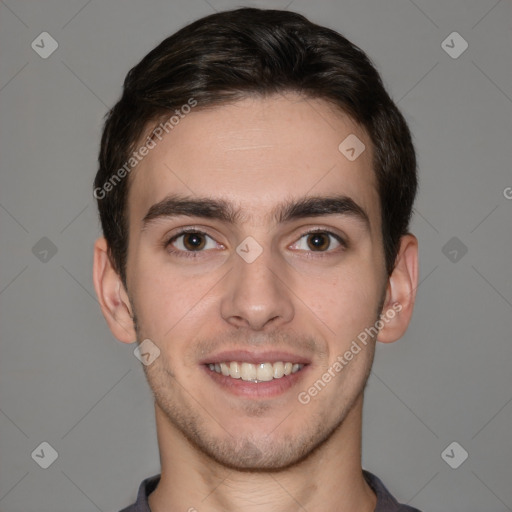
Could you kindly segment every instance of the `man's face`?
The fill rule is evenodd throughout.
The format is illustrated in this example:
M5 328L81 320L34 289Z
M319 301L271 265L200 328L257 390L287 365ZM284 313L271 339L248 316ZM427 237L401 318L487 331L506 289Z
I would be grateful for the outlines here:
M182 434L205 454L226 465L239 468L280 468L298 461L327 439L340 426L364 388L373 358L373 339L335 376L305 405L298 400L299 393L307 391L350 347L354 338L377 320L386 285L379 205L370 140L360 127L322 101L289 95L262 99L248 99L223 107L193 111L148 154L131 177L129 199L129 248L127 266L127 289L136 318L139 341L149 338L160 350L160 356L145 370L158 407L164 414L168 429ZM348 135L355 134L367 148L352 162L337 147ZM207 199L211 208L199 208Z

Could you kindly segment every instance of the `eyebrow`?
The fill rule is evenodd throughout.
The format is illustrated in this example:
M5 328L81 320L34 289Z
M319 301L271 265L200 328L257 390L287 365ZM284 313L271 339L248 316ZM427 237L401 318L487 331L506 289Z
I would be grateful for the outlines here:
M214 219L231 224L239 223L247 218L242 210L233 206L230 202L222 199L213 199L206 197L191 197L172 195L151 206L142 220L144 229L150 224L158 219L185 216ZM270 212L269 216L277 223L283 223L303 218L333 215L341 215L353 218L361 222L370 232L370 221L367 212L351 198L343 195L333 196L314 196L301 198L297 200L287 200L275 206Z

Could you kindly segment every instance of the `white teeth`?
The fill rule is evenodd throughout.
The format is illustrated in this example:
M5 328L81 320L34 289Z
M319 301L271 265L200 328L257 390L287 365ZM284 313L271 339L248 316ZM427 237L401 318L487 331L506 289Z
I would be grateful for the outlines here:
M273 373L274 373L272 364L270 363L262 363L257 366L257 375L256 379L259 381L268 381L273 380Z
M211 371L236 379L240 379L244 381L259 382L266 382L274 379L278 379L299 371L305 366L303 364L281 361L273 363L268 362L264 363L255 364L244 362L240 363L233 361L234 362L210 363L208 366Z
M241 375L241 379L245 381L251 381L256 380L257 374L256 366L250 363L243 362L241 365L241 369L240 373Z
M284 373L284 363L282 362L275 362L273 366L274 370L274 374L273 377L275 378L279 378L283 377Z
M230 372L229 370L229 375L233 378L237 379L241 378L240 369L240 364L239 366L238 362L231 362L229 366Z

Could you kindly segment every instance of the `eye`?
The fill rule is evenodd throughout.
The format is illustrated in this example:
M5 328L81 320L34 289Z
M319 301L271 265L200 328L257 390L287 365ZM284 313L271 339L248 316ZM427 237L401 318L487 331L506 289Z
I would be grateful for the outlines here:
M171 252L201 252L205 250L218 248L219 244L208 235L206 233L196 230L184 230L171 238L166 245L172 247Z
M324 231L315 231L313 232L305 233L296 243L291 246L294 249L305 251L324 252L335 249L341 246L346 246L343 240L336 234Z

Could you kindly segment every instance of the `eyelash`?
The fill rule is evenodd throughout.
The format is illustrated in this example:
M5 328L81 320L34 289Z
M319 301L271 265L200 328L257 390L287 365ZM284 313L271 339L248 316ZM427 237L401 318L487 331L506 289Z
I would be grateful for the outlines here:
M184 228L163 243L168 252L178 257L192 258L196 258L206 250L192 251L185 251L178 249L169 249L175 241L185 234L196 234L204 236L214 240L209 234L197 228ZM343 250L348 249L348 244L342 237L337 234L327 230L319 228L315 228L304 233L293 243L295 244L304 237L313 234L321 233L333 237L340 245ZM324 251L308 251L308 257L323 257L323 255L332 253L336 251L336 249L332 250L328 250Z

